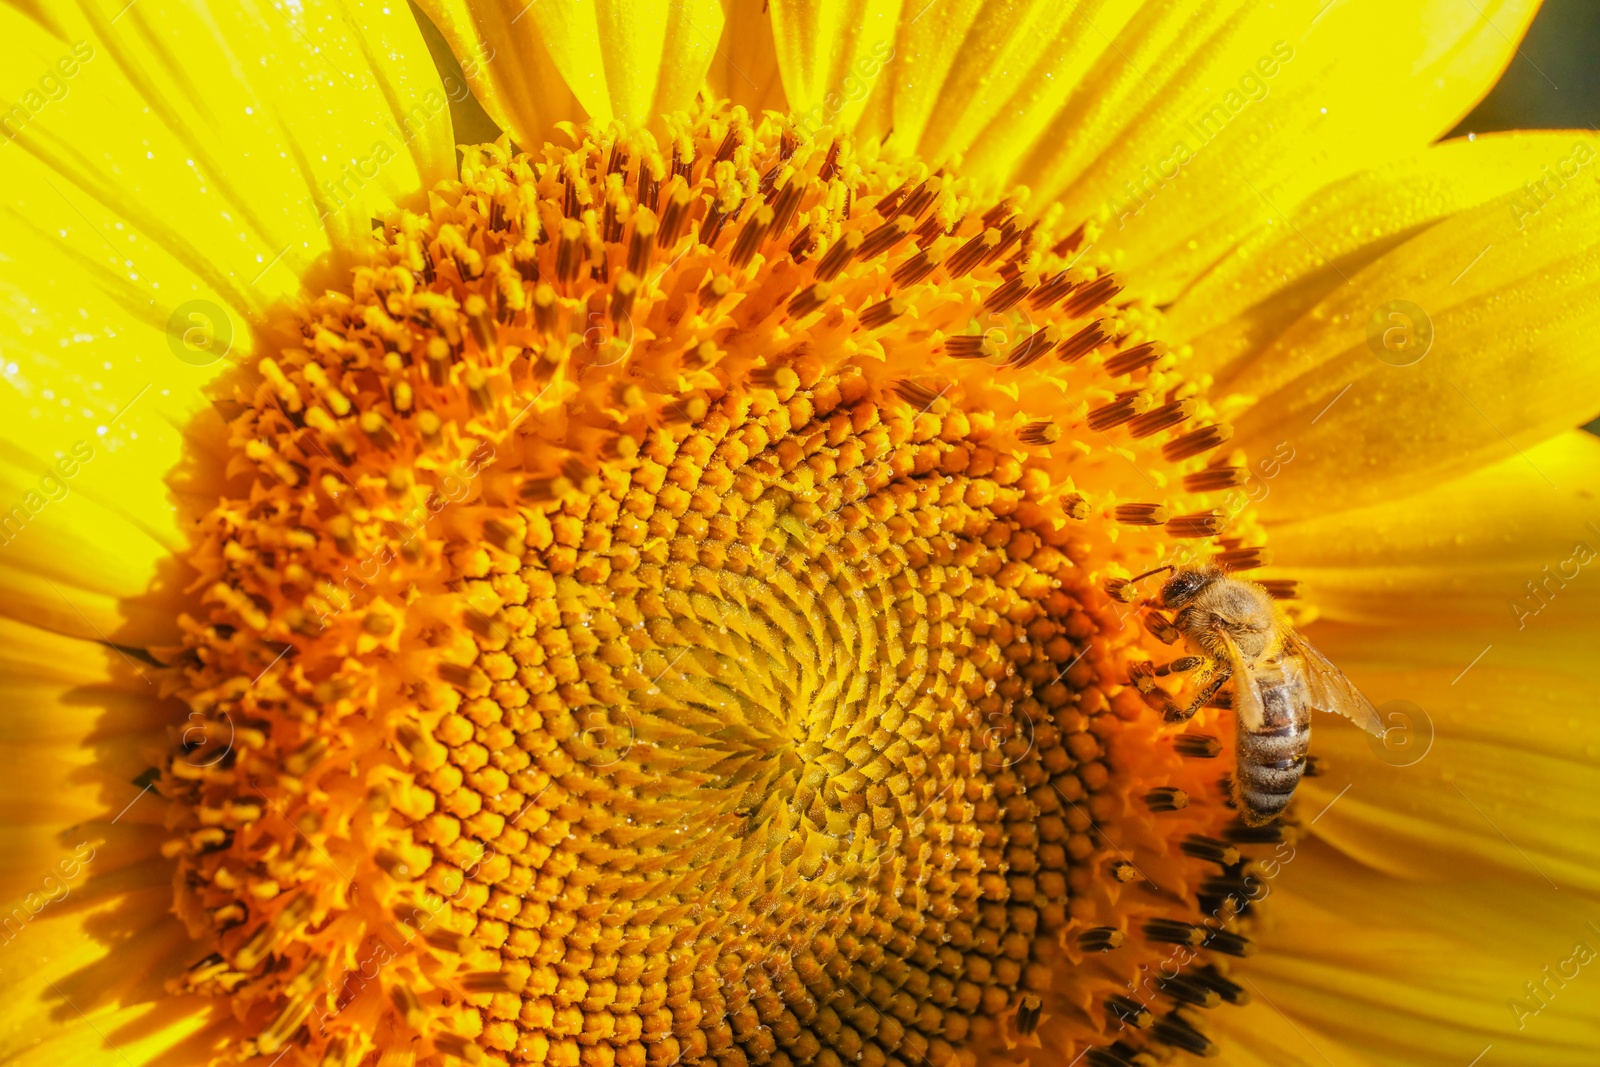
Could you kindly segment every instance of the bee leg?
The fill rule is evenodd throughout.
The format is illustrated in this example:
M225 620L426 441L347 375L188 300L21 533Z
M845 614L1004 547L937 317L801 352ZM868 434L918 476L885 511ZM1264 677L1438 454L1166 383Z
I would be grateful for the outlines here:
M1169 697L1161 709L1168 723L1179 723L1188 721L1195 713L1212 699L1232 675L1232 668L1222 665L1211 678L1200 690L1187 708L1180 708Z
M1161 713L1166 722L1183 721L1175 716L1182 716L1185 710L1164 690L1156 686L1146 678L1141 685L1141 679L1136 677L1133 682L1139 689L1147 705Z
M1197 656L1185 656L1155 668L1153 672L1154 676L1165 676L1170 674L1187 672L1202 666L1205 661L1203 657Z
M1157 666L1147 662L1136 663L1130 669L1130 682L1142 693L1149 694L1158 690L1153 679L1173 674L1186 672L1205 666L1206 660L1199 656L1186 656L1165 664ZM1203 682L1204 673L1200 678Z
M1156 689L1153 681L1154 673L1154 665L1148 662L1136 662L1129 669L1129 682L1141 692L1147 695Z
M1146 630L1164 644L1174 644L1180 639L1181 634L1170 619L1158 611L1151 610L1146 612L1143 620Z

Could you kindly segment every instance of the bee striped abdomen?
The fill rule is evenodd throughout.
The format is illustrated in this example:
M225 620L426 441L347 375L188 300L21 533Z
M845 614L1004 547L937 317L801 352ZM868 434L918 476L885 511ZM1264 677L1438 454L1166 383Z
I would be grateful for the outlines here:
M1263 720L1259 727L1252 730L1241 723L1238 733L1236 787L1236 800L1245 823L1255 825L1265 823L1280 814L1288 804L1303 774L1310 736L1310 714L1305 687L1298 677L1269 669L1258 674L1254 680L1263 710Z

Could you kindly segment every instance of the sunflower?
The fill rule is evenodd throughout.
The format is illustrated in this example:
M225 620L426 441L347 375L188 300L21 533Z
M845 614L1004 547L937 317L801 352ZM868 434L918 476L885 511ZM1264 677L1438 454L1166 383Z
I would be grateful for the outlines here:
M1573 428L1595 414L1600 202L1592 134L1508 134L1437 143L1510 62L1534 3L993 4L970 0L739 3L305 2L204 7L140 0L5 8L5 92L0 610L7 701L1 1054L12 1063L549 1064L553 1067L1144 1064L1219 1054L1228 1064L1589 1064L1600 1044L1594 633L1600 442ZM1174 726L1154 708L1193 692L1149 671L1174 657L1138 575L1161 566L1219 566L1279 598L1279 611L1381 704L1382 737L1319 715L1305 778L1283 818L1257 826L1234 807L1232 714L1220 698ZM496 129L454 145L474 99Z

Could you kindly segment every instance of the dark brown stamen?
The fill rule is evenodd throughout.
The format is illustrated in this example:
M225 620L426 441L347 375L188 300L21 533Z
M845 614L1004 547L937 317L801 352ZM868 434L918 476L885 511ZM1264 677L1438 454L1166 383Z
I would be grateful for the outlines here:
M1196 428L1164 444L1162 448L1163 457L1171 462L1179 462L1215 448L1231 439L1234 430L1230 424L1216 424Z
M1191 758L1200 758L1207 759L1216 758L1222 750L1221 742L1215 736L1195 733L1179 734L1174 740L1174 747L1179 755Z
M1184 476L1183 483L1185 489L1190 492L1197 493L1218 491L1243 485L1251 472L1243 468L1228 466L1212 466Z
M1255 569L1269 565L1271 561L1271 554L1267 549L1259 547L1229 549L1215 556L1214 560L1218 566L1227 571L1239 571Z
M1133 419L1129 427L1130 434L1136 438L1143 438L1180 424L1192 416L1197 408L1197 403L1192 399L1185 399L1166 404Z
M1085 285L1072 295L1063 306L1064 313L1073 317L1081 316L1107 302L1122 290L1123 282L1119 275L1107 274Z
M1181 851L1192 857L1225 866L1239 862L1239 854L1237 850L1225 842L1199 835L1190 834L1180 844Z
M1168 347L1161 341L1149 341L1132 347L1107 358L1104 365L1106 372L1113 376L1122 376L1154 364L1167 353Z
M1110 342L1112 338L1110 327L1104 320L1097 320L1080 330L1060 345L1057 355L1064 362L1074 362L1089 354L1101 345Z
M1173 517L1166 525L1167 532L1172 536L1178 538L1208 538L1217 536L1226 528L1228 519L1226 514L1219 510Z
M788 304L787 313L792 318L799 319L819 309L831 295L831 287L825 283L819 282L803 288Z
M860 323L869 329L879 329L903 315L909 308L910 304L901 297L895 296L878 302L866 308L860 315Z
M1145 794L1144 801L1149 811L1162 813L1177 811L1186 808L1189 802L1188 794L1178 787L1164 786L1155 789Z
M865 240L860 231L850 231L830 247L817 264L815 276L818 281L830 282L847 267L851 260L864 245Z

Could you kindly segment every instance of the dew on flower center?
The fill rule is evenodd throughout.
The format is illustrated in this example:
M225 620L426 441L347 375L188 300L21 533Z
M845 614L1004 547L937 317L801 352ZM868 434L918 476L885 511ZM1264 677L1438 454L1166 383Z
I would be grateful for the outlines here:
M1063 1049L1101 1066L1146 1062L1147 1049L1214 1053L1201 1010L1247 998L1229 972L1257 879L1243 851L1283 839L1279 827L1243 828L1227 805L1216 736L1164 727L1128 683L1128 663L1173 655L1142 629L1120 581L1178 553L1243 569L1265 559L1259 532L1228 496L1245 478L1235 459L1212 457L1231 432L1156 335L1160 323L1091 252L1093 232L986 198L958 176L864 156L847 142L802 143L776 115L753 122L737 107L686 120L668 143L597 134L526 157L496 145L467 150L463 179L430 190L426 212L375 220L375 244L348 286L283 313L288 337L228 399L234 485L205 521L180 694L195 713L161 783L177 810L178 914L216 950L192 966L181 988L225 998L239 1030L221 1060L289 1054L308 1064L484 1062L562 1067L949 1066Z

